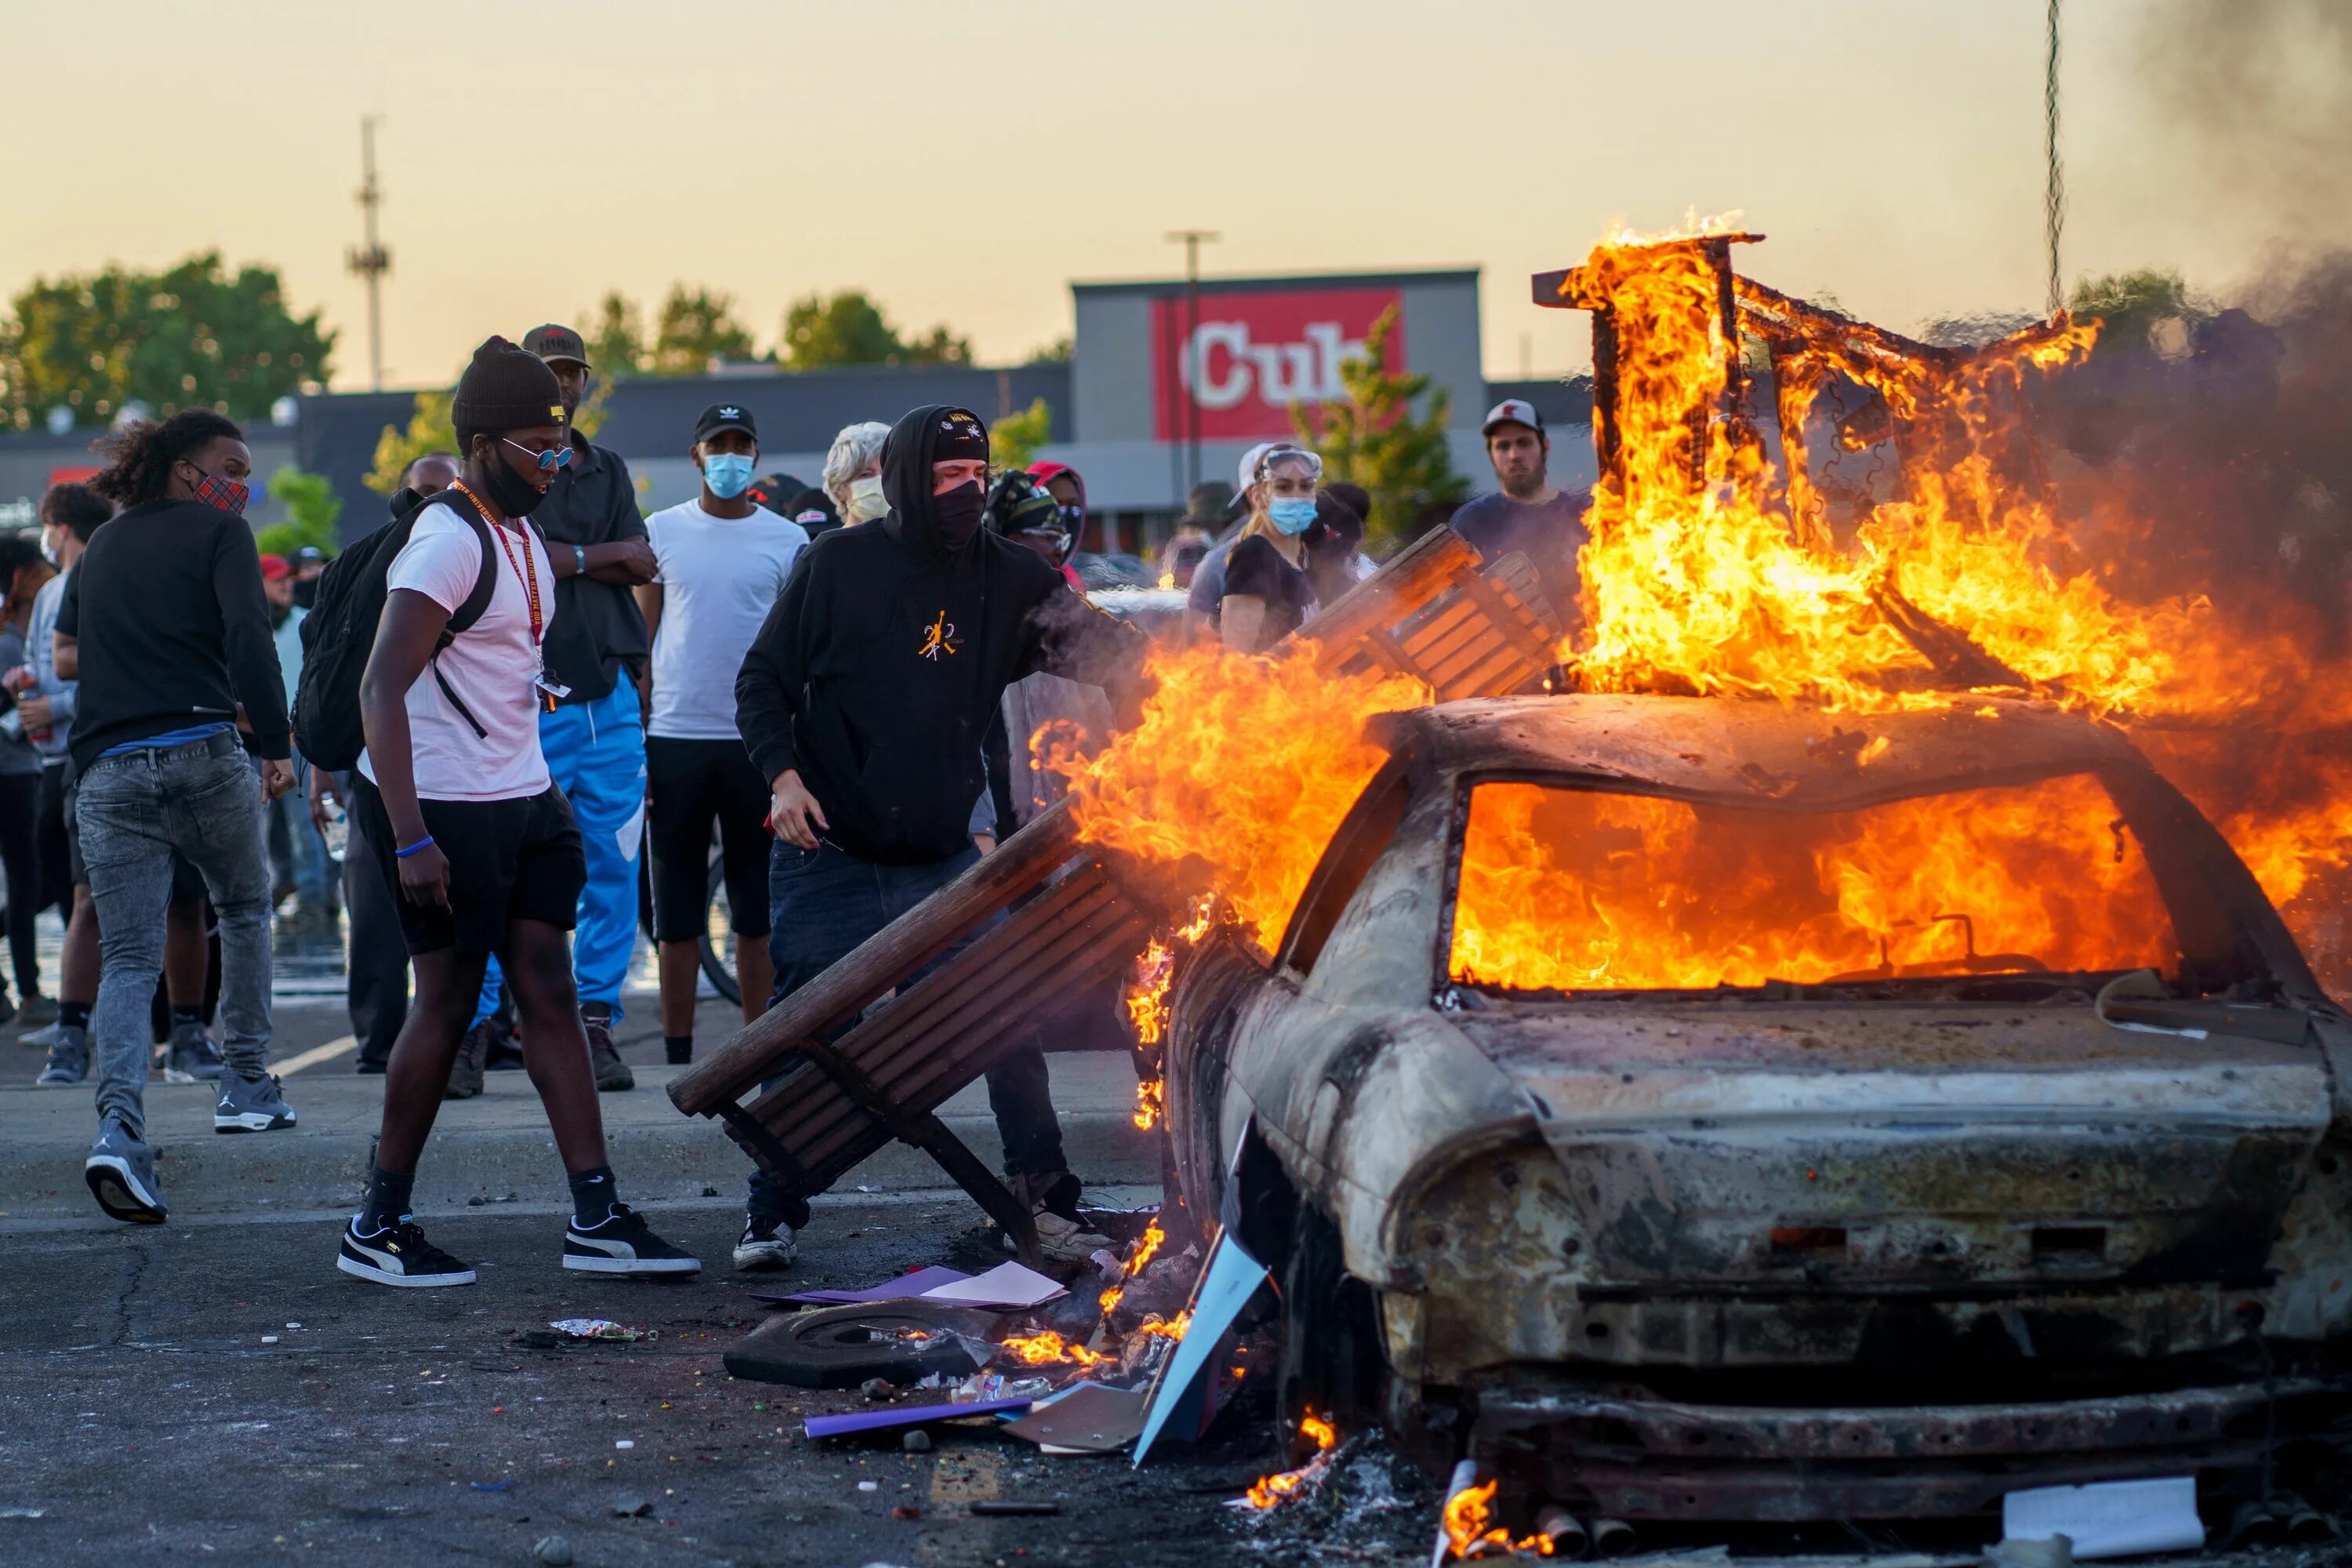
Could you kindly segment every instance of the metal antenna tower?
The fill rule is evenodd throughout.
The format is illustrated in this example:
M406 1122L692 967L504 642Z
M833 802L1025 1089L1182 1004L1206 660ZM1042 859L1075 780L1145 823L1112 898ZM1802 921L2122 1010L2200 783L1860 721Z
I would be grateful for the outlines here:
M364 215L364 246L347 249L347 269L365 279L368 305L368 324L372 389L381 391L383 385L383 368L380 288L383 276L391 269L390 253L379 241L377 220L382 195L375 165L373 132L381 116L363 116L361 124L362 144L363 183L356 196Z

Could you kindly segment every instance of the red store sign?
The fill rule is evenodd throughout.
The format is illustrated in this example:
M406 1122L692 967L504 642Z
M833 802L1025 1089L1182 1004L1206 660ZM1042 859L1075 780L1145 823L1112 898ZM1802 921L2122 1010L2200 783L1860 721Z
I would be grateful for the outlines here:
M1164 442L1187 437L1187 388L1197 400L1197 434L1204 440L1256 440L1293 435L1289 408L1294 402L1308 408L1344 396L1338 368L1349 357L1360 355L1368 331L1383 310L1401 303L1398 287L1203 294L1198 301L1198 326L1188 333L1187 300L1180 294L1153 300L1152 355L1156 436ZM1400 372L1406 368L1404 325L1401 319L1386 343L1386 367Z

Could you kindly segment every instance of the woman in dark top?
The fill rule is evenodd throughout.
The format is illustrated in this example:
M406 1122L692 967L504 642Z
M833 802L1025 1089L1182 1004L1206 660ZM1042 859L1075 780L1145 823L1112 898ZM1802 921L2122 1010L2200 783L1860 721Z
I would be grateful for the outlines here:
M1247 654L1264 651L1310 617L1320 604L1307 573L1307 535L1317 521L1316 488L1323 468L1318 455L1294 446L1277 446L1261 456L1247 493L1250 516L1226 559L1224 586L1217 620L1223 647Z

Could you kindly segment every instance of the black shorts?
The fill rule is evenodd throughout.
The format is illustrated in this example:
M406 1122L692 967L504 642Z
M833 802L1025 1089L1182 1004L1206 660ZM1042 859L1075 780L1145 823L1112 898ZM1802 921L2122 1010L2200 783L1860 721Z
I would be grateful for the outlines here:
M79 857L78 835L67 831L66 796L71 766L69 758L61 756L44 763L39 800L37 839L42 907L56 907L62 916L69 918L73 886L88 879Z
M740 741L648 737L646 742L655 938L659 942L692 941L704 934L710 842L715 824L720 841L732 930L740 937L764 938L770 931L767 877L770 839L763 825L771 805L768 789Z
M58 905L61 914L70 918L71 888L88 885L89 879L79 845L77 804L79 773L69 757L62 764L44 766L41 795L43 875L46 891L48 861L46 858L55 852L47 837L52 787L56 790L57 829L62 837L68 884ZM175 849L172 855L173 878L170 902L174 906L203 900L210 896L202 874Z
M586 877L583 842L570 805L560 789L552 784L538 796L484 802L425 800L419 803L425 826L449 867L449 909L429 908L395 897L405 945L412 955L450 949L469 956L493 953L506 947L509 924L516 920L539 921L566 931L573 929ZM349 809L394 892L401 888L394 835L378 791L362 775L353 774Z

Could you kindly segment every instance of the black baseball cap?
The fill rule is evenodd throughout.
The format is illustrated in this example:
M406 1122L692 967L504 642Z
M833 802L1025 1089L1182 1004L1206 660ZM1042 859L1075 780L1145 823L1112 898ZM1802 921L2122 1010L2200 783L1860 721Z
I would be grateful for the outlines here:
M524 336L522 347L545 361L571 361L586 367L590 364L582 337L570 328L550 322L532 329Z
M737 403L720 403L706 408L697 420L693 439L698 444L719 433L732 430L740 431L758 440L756 426L748 408Z

